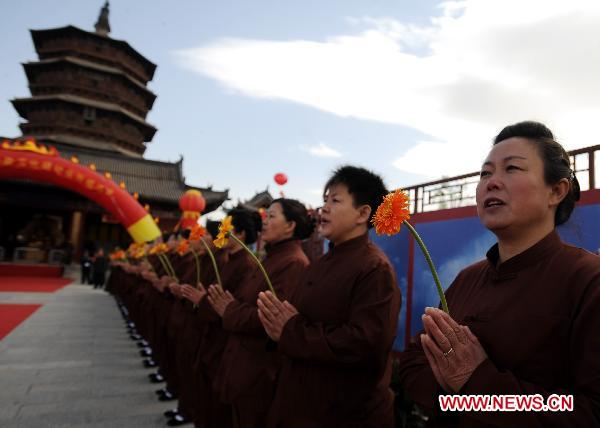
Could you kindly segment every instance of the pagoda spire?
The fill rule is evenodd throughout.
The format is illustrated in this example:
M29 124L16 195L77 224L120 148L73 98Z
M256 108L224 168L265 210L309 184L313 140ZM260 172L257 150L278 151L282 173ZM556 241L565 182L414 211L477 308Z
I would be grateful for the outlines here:
M107 0L101 10L97 21L95 25L95 29L97 34L104 36L108 36L110 32L110 26L108 18L109 18L109 1Z

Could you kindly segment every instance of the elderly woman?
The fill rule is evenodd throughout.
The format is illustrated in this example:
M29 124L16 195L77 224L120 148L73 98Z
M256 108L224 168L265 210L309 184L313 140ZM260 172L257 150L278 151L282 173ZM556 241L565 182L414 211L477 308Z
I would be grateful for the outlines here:
M268 290L264 275L256 271L248 280L239 287L239 299L234 299L232 295L213 285L209 290L209 300L215 311L222 317L224 329L230 333L229 338L215 381L215 387L223 401L233 405L234 427L263 428L266 424L266 416L273 398L276 378L280 365L278 353L268 349L269 339L265 332L259 319L256 301L259 293ZM273 201L263 222L261 238L266 244L266 256L263 265L278 296L283 299L292 295L309 262L301 247L301 240L309 237L314 227L305 207L297 200L281 198Z
M579 185L570 166L568 154L554 139L552 132L539 122L522 122L503 129L495 139L493 147L483 165L476 195L478 215L484 226L496 235L497 243L487 252L486 259L462 270L446 292L450 316L438 309L427 308L423 317L424 330L399 357L400 381L414 401L431 412L430 426L482 427L487 426L600 426L600 258L582 249L563 243L554 228L567 221L579 196ZM573 395L574 411L458 412L448 413L441 411L438 401L439 394L484 395L538 395L541 404L553 404L547 398L552 394Z

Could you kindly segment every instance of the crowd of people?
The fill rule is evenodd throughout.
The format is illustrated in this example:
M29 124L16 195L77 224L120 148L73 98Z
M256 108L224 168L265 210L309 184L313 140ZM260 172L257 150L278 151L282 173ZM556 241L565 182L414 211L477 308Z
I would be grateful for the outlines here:
M330 242L329 251L311 264L299 244L313 232L314 220L299 201L283 198L272 202L264 219L256 213L241 208L230 211L234 237L221 248L215 247L210 232L193 241L188 230L167 240L165 254L149 254L134 261L114 260L107 288L116 298L148 367L157 367L150 380L167 384L157 392L160 400L177 400L177 408L164 413L170 426L192 422L198 427L394 427L394 394L390 387L394 359L399 383L408 396L426 412L428 426L482 427L487 426L600 426L600 317L600 257L562 242L555 227L567 221L579 197L579 187L567 154L542 123L524 122L503 128L483 164L476 196L479 219L498 239L482 261L464 268L446 291L449 312L427 307L422 315L424 328L402 352L392 353L392 345L397 331L401 298L394 271L386 255L368 239L374 213L388 191L379 176L363 168L348 166L338 168L324 186L324 203L319 215L318 232ZM437 397L457 394L574 395L573 412L443 412ZM262 261L265 274L242 244L252 245L260 235L267 253Z
M146 340L151 349L143 350L161 370L152 379L166 381L166 388L158 393L165 400L178 397L178 409L168 413L170 426L192 421L198 426L264 427L268 426L304 427L343 424L347 426L393 426L393 395L389 388L392 360L392 348L401 300L392 267L383 252L367 239L371 216L387 191L380 177L362 168L347 166L339 169L327 183L319 231L332 244L327 254L310 265L299 243L313 232L314 221L299 201L282 198L272 202L263 221L258 213L238 208L229 212L236 237L246 245L254 244L260 231L267 252L263 263L273 290L269 292L266 279L248 252L232 238L223 248L207 250L204 244L212 245L212 237L208 233L199 241L190 241L189 252L182 254L176 251L178 240L170 239L169 266L152 254L147 259L152 266L115 263L108 287L125 307L138 338ZM214 269L211 254L215 259L218 269Z

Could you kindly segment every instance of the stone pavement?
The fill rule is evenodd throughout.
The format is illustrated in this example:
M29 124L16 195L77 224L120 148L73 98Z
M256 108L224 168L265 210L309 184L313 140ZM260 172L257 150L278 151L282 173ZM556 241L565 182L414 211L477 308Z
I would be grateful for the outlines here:
M165 384L151 384L147 377L151 370L143 368L136 344L129 338L121 315L113 298L105 292L75 282L54 293L0 293L0 303L40 303L44 305L0 342L0 427L21 427L25 428L60 427L164 427L166 420L162 414L166 410L175 406L177 402L162 403L157 401L154 391Z

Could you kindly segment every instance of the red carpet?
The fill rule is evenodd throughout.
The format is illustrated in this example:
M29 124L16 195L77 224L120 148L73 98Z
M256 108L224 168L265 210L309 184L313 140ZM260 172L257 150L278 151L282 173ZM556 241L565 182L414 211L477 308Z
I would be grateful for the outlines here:
M45 277L58 278L62 277L63 268L59 266L41 265L13 264L6 263L4 264L0 264L0 276L30 276Z
M73 281L71 279L61 278L48 278L17 276L0 276L0 292L30 292L49 293L54 292L62 288Z
M0 341L22 322L35 312L35 311L43 305L29 304L0 304Z

